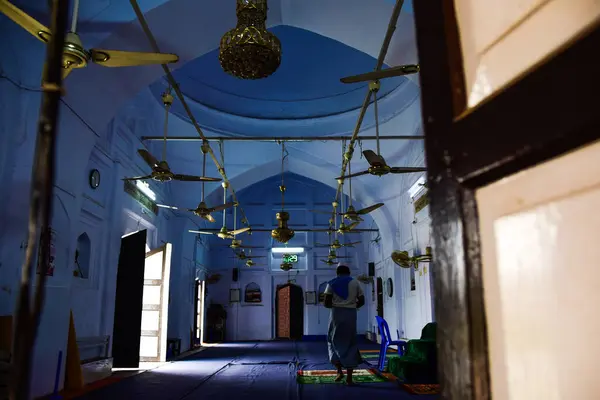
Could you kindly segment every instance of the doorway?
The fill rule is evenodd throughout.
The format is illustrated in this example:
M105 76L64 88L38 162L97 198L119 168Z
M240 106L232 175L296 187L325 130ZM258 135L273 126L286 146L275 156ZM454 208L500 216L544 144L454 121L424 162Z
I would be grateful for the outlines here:
M205 282L197 279L195 286L195 302L194 307L193 326L193 330L194 334L192 343L194 347L202 346L204 342L204 325L205 295Z
M276 339L285 339L298 340L302 338L304 330L304 300L303 291L301 287L292 283L288 283L277 287L275 299Z
M122 237L117 273L112 347L113 367L118 368L138 368L140 359L139 351L140 347L140 329L142 321L142 310L144 287L144 272L146 253L146 242L147 230L142 230Z
M383 281L381 277L378 277L376 280L377 302L376 310L379 317L384 318L384 300L383 285Z
M158 248L146 253L143 280L143 297L141 313L141 336L139 353L141 362L165 362L167 350L167 336L170 278L171 250L171 244L167 243Z

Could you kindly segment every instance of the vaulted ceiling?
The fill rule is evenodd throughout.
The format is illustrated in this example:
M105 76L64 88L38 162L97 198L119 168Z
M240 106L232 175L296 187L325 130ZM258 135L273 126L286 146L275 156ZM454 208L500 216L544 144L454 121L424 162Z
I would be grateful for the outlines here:
M365 83L345 85L338 81L341 77L370 71L374 68L395 2L390 0L270 0L267 26L282 42L282 62L278 71L264 80L246 81L229 76L221 70L217 57L221 35L236 25L235 0L138 0L162 51L179 54L180 62L170 65L192 111L207 136L313 136L352 135L367 88ZM161 135L165 114L159 97L167 87L161 67L105 68L92 65L85 69L72 73L66 83L67 101L96 131L103 132L114 117L145 119L149 131L136 134L154 136ZM81 0L78 25L78 31L85 46L125 50L150 51L150 46L137 21L129 2L124 0ZM383 80L379 96L380 135L421 135L421 123L418 75ZM225 168L235 188L239 190L279 172L281 152L275 143L224 142ZM288 143L287 170L335 187L342 159L340 142ZM43 60L42 44L17 28L9 27L5 18L0 15L0 30L14 38L11 47L18 64L28 66L19 69L20 79L33 85L38 82ZM405 1L385 62L389 66L417 63L412 1ZM172 168L183 173L199 173L201 166L200 142L168 142L168 160ZM391 166L408 166L421 146L420 141L394 141L382 142L382 154ZM363 203L383 199L382 180L367 175L352 182L356 197ZM198 136L178 100L172 106L169 127L169 136ZM173 183L173 202L195 205L198 201L199 189L196 185ZM13 2L41 21L47 23L47 2L36 0L14 0ZM374 135L374 114L371 106L362 125L361 135ZM352 166L354 171L365 168L367 164L357 150ZM375 148L375 142L363 142L362 148ZM217 172L211 164L206 175L216 176ZM148 144L156 153L160 142ZM399 176L387 176L387 186ZM218 142L212 147L219 154Z

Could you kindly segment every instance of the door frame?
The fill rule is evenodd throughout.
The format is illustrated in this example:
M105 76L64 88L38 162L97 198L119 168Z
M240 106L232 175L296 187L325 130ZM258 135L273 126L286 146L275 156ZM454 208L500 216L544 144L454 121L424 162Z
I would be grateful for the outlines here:
M148 258L157 254L161 254L162 260L161 279L144 279L144 287L149 287L160 286L160 305L142 303L141 311L159 311L158 330L154 331L140 331L140 337L157 337L157 357L140 356L140 363L145 362L166 362L167 345L168 311L170 300L170 280L171 258L172 245L166 242L164 245L147 252L145 256L146 262Z
M464 115L466 99L459 35L453 1L417 1L413 3L420 68L423 121L436 272L433 276L435 292L435 312L438 323L438 366L443 398L467 400L491 399L485 311L484 304L478 214L475 193L477 189L505 177L595 141L600 137L600 117L595 100L600 89L600 61L595 55L600 47L600 27L596 26L503 90Z

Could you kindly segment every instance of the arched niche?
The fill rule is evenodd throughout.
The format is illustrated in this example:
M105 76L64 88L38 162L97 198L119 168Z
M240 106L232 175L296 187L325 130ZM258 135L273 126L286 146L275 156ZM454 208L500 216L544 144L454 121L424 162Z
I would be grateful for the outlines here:
M257 283L253 282L250 283L245 286L245 302L248 303L261 303L262 301L262 293L260 287Z
M88 235L84 231L77 239L77 244L75 256L75 264L74 275L82 279L88 279L90 274L91 254L91 241Z
M319 293L319 303L323 303L324 302L325 292L328 282L324 282L320 284L318 289Z

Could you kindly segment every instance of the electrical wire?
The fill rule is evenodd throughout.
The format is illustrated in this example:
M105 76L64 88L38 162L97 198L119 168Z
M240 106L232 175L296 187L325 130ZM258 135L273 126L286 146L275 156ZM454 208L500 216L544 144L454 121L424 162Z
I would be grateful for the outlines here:
M68 22L69 0L54 0L52 4L51 37L47 50L42 89L43 93L33 165L30 197L27 247L23 264L16 314L16 325L14 333L14 375L10 382L10 400L29 400L32 357L45 297L46 280L50 254L50 223L53 200L52 190L54 182L57 133L62 89L62 57L66 30ZM34 254L38 241L38 232L41 227L39 272L37 276L32 309L30 294L34 264Z

